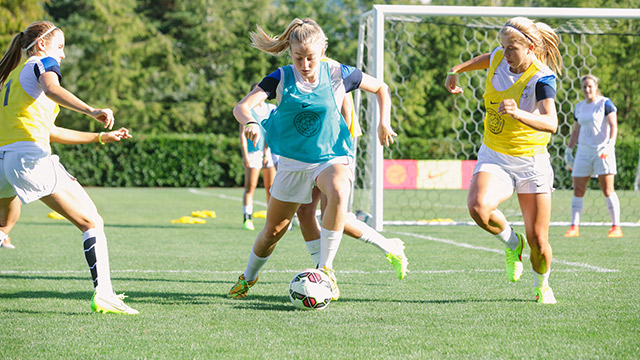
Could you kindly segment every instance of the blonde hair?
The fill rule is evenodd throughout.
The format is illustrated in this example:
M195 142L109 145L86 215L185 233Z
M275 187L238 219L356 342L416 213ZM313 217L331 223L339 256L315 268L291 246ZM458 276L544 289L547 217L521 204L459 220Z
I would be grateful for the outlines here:
M599 86L600 79L594 75L590 74L588 74L583 76L582 76L580 80L581 86L588 80L592 80L595 83L596 87L596 91L598 95L602 95Z
M301 19L297 18L292 21L281 35L277 36L273 36L267 35L263 29L258 25L256 25L258 31L250 33L252 46L258 49L273 55L280 55L291 49L291 44L303 44L321 42L324 51L327 47L327 39L321 27L313 20L309 18Z
M507 36L524 45L528 45L533 44L536 57L558 74L561 74L562 62L562 58L558 48L559 38L555 31L547 24L540 22L535 22L525 17L515 17L508 20L504 26L500 31L500 36Z
M0 61L0 87L3 85L9 75L18 65L22 56L22 50L26 48L26 56L32 56L38 53L37 46L28 47L40 38L43 34L47 34L41 38L46 42L50 41L56 31L62 31L49 21L38 21L31 24L22 32L14 36L10 44L8 49Z

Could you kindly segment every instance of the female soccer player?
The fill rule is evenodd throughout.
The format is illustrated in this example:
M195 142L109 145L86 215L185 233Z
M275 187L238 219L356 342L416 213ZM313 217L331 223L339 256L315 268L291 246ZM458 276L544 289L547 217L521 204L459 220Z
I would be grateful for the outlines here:
M586 75L581 78L582 91L585 99L575 105L574 114L575 123L565 154L567 165L572 171L574 194L572 201L571 226L564 237L578 237L580 218L583 208L583 201L590 176L597 176L612 220L612 225L608 233L609 238L619 238L623 236L620 226L620 203L614 187L614 177L617 172L615 150L615 144L618 130L617 121L617 109L611 100L603 96L599 89L599 79L592 75ZM574 160L572 151L577 142L578 149Z
M524 245L524 236L513 231L498 206L512 195L515 187L525 224L526 238L531 248L531 262L534 274L534 292L537 303L550 304L556 302L553 292L548 283L552 258L552 250L548 239L553 181L553 172L546 147L552 133L556 132L558 123L555 105L556 77L550 67L559 72L562 64L558 48L559 38L548 25L521 17L509 19L500 32L501 45L489 53L481 55L451 68L446 78L446 87L449 92L455 94L463 91L457 84L459 73L473 70L488 69L484 97L485 109L483 144L479 152L467 199L470 215L479 226L505 243L507 279L517 282L523 270L521 256Z
M229 296L235 298L245 297L248 291L258 280L258 272L267 261L278 241L285 233L291 220L300 204L311 202L311 192L315 184L327 198L327 206L321 225L321 249L319 266L332 280L333 298L338 299L340 294L333 269L333 262L342 237L351 182L354 176L349 165L353 162L351 136L337 104L342 104L345 93L358 88L375 94L382 119L378 128L379 142L387 147L396 135L390 127L390 95L386 84L350 66L345 66L334 61L322 62L327 46L327 38L319 25L311 19L294 19L280 36L270 37L258 25L257 32L251 34L253 46L270 54L280 54L289 51L294 64L281 67L263 79L257 88L253 90L234 107L234 114L237 120L245 126L245 133L250 141L256 141L260 131L249 110L268 98L276 98L279 106L264 123L267 134L267 141L273 152L280 156L277 171L272 188L265 227L258 236L253 246L246 269L229 292Z
M107 243L103 221L89 196L73 177L68 174L58 160L57 156L52 155L49 143L51 130L59 110L59 105L90 116L104 124L105 128L112 129L114 122L112 109L96 109L86 104L60 85L60 63L65 57L64 51L65 41L63 31L47 21L38 21L28 26L26 30L15 36L0 62L0 101L4 101L0 109L0 208L7 208L17 197L24 204L40 199L53 210L61 214L82 231L85 257L89 266L94 286L94 293L91 303L92 311L131 314L139 313L122 302L124 295L116 295L112 288L108 258ZM22 60L22 51L26 51L27 58Z
M50 138L50 143L73 144L80 144L99 143L103 145L132 137L128 129L122 128L113 131L96 133L77 131L69 129L58 127L54 125L51 129ZM9 234L17 222L20 216L22 204L18 198L14 197L8 204L1 204L7 207L0 207L0 247L16 248L10 241ZM7 243L12 246L6 247Z
M261 123L268 118L271 112L275 109L275 105L267 103L263 101L251 110L251 114L254 120L259 123L261 132L255 146L253 142L248 142L242 124L240 127L240 139L244 165L245 169L243 203L243 225L246 230L255 230L252 220L253 206L253 196L258 183L260 172L262 170L264 186L266 193L266 199L268 204L270 197L270 190L276 171L274 161L267 143L264 130ZM258 84L254 84L251 89L252 91Z

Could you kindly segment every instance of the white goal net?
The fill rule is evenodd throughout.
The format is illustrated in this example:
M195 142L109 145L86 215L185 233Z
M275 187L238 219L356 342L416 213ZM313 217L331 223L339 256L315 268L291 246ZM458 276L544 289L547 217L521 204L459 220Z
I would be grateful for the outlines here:
M392 126L399 134L398 143L385 150L377 144L376 130L378 113L374 96L356 93L356 106L365 135L358 142L358 162L352 208L370 214L370 223L380 230L383 224L467 224L471 222L466 207L466 190L477 153L482 140L484 108L482 99L486 73L482 71L464 73L459 76L459 85L465 90L462 95L450 95L444 87L446 73L451 66L492 50L499 44L498 32L509 17L524 16L552 25L560 37L560 51L563 56L564 68L558 79L557 103L559 126L548 147L555 173L552 223L558 225L567 224L570 218L572 192L571 175L562 162L564 150L568 142L573 122L573 106L582 99L580 77L592 73L601 79L600 87L604 95L611 98L618 107L618 122L639 120L625 116L627 109L640 101L640 95L631 90L638 87L638 64L619 64L623 51L640 51L640 9L601 9L377 5L361 17L357 66L368 74L384 80L390 86L392 98ZM583 225L607 225L610 220L604 199L595 179L585 197ZM640 197L631 184L628 188L616 187L621 203L623 225L638 224ZM520 213L516 195L499 207L511 221L518 224ZM619 155L617 185L620 179L633 184L639 162L635 158L631 170L621 168ZM639 149L633 149L634 158Z

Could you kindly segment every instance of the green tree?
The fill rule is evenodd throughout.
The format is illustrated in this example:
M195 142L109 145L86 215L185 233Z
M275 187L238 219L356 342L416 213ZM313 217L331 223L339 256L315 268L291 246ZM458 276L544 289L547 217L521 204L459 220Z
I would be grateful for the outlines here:
M55 2L46 7L59 26L65 30L67 59L62 62L64 85L92 105L113 107L118 124L127 126L136 131L153 132L174 131L173 125L174 118L178 113L187 117L198 110L183 99L186 69L175 55L173 40L157 31L154 26L136 13L136 0L80 0L71 2ZM79 114L67 112L60 116L59 124L69 127L94 130L100 125L95 122L87 122L87 118ZM170 104L179 104L177 109Z
M42 3L48 3L48 0L0 0L0 19L3 19L0 23L0 49L6 50L14 36L25 29L31 23L38 20L46 20L46 13L42 7Z

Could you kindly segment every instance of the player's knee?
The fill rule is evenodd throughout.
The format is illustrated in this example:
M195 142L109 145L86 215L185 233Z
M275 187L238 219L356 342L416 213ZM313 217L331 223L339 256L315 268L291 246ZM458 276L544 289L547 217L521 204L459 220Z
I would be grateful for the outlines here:
M316 209L312 206L308 206L302 205L298 208L297 213L297 215L300 221L307 220L311 218L315 217Z
M471 216L474 220L483 222L484 223L488 223L491 214L492 208L486 204L483 203L477 199L468 199L468 209Z
M98 228L103 230L104 226L104 222L101 216L96 213L92 215L88 216L83 216L79 219L77 219L78 226L80 230L84 232L90 229Z
M329 203L341 204L347 202L349 198L350 190L349 186L337 186L341 184L336 184L336 186L331 187L325 194Z

